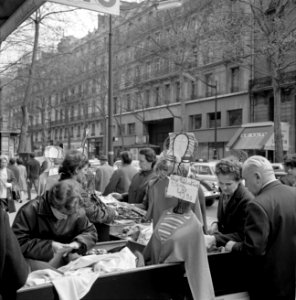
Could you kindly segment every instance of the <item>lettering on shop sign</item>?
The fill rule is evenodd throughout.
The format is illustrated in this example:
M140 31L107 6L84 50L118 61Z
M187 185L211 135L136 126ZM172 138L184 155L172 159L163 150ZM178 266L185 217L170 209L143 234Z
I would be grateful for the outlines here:
M197 194L198 193L199 181L189 178L176 175L171 175L169 179L169 183L167 191L167 195L170 196L194 203L196 202Z
M241 134L242 139L243 138L252 137L263 137L268 133L266 132L258 132L254 133L254 132L252 133L245 133Z

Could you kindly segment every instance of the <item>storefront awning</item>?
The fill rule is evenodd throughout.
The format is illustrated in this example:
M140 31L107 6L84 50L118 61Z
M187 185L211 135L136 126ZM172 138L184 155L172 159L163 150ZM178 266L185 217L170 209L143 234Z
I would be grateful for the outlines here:
M251 150L249 149L258 150L263 150L267 141L268 141L273 134L274 128L273 130L273 125L268 125L270 126L261 126L243 127L239 129L238 130L234 136L229 142L226 146L230 149L245 150Z

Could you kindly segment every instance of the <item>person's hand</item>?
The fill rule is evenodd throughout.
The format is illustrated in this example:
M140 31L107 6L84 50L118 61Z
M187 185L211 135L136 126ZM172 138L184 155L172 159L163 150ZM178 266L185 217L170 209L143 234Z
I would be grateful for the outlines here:
M232 241L228 241L226 245L225 246L225 251L230 252L231 252L233 247L236 243L237 242Z
M77 253L70 253L72 252L68 253L68 254L65 259L66 259L67 262L73 261L81 257L82 256Z
M71 249L68 244L64 244L59 242L53 241L52 242L52 246L54 253L64 253L68 251L70 250L68 249Z
M117 200L122 200L123 198L122 194L116 193L111 193L111 196L115 198Z
M214 236L210 235L204 235L205 243L207 249L211 249L212 247L216 245L216 238Z
M208 233L210 234L214 234L214 233L218 232L218 226L217 222L213 222L208 229Z

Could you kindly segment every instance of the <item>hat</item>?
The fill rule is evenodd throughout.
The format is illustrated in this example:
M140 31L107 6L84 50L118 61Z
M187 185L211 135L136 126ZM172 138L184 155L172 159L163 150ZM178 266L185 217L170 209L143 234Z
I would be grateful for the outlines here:
M108 160L107 156L105 155L101 155L99 158L99 160L106 161Z

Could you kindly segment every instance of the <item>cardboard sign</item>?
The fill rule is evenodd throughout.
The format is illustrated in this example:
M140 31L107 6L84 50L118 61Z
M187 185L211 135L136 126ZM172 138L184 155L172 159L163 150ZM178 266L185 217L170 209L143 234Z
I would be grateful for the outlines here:
M199 184L201 184L197 180L190 178L180 176L176 175L171 175L169 181L168 189L167 190L167 194L168 196L172 196L180 199L194 203L196 202L196 200L198 192Z

